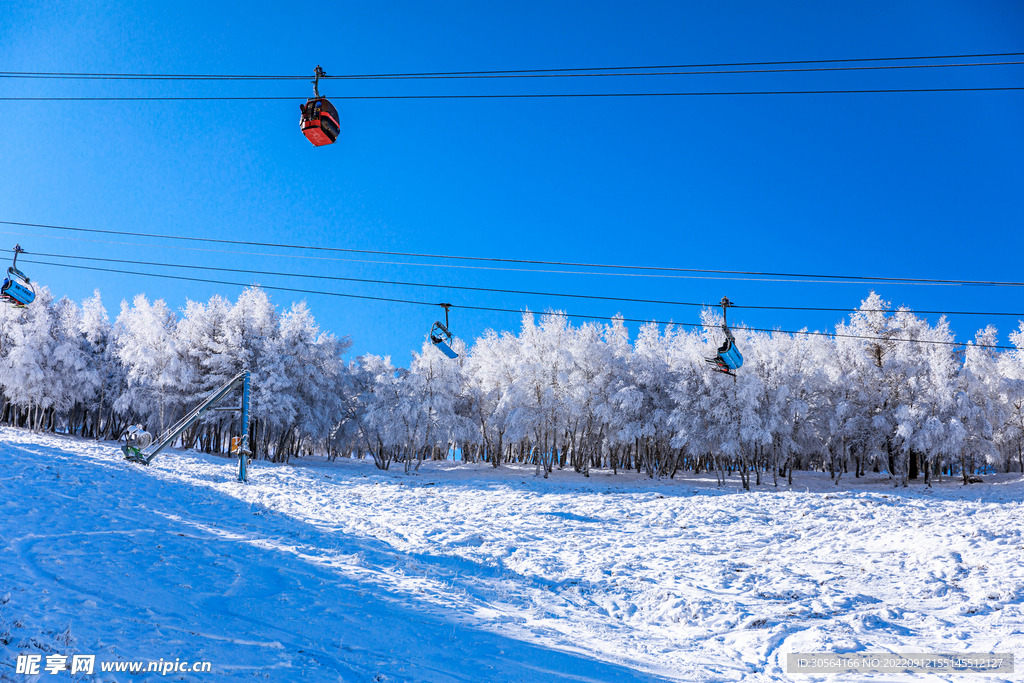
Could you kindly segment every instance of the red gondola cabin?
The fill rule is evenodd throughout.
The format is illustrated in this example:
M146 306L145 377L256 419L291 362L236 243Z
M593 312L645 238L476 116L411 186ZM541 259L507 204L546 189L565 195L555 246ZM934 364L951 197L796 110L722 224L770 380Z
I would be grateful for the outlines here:
M305 105L299 105L302 113L301 122L301 129L303 133L314 146L322 146L335 143L340 131L339 117L336 109L326 98L320 97L308 99Z

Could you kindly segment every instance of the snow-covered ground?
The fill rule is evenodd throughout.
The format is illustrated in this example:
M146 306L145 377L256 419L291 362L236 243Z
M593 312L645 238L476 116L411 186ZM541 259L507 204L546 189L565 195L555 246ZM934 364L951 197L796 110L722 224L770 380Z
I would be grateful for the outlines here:
M986 477L986 484L964 487L955 481L896 490L883 479L845 479L837 489L826 476L801 474L794 490L767 485L747 494L736 483L719 490L713 476L654 481L632 474L555 472L548 480L533 477L533 470L431 462L416 476L377 471L369 461L303 462L299 467L254 463L249 485L236 483L234 461L201 454L170 452L148 469L124 463L115 445L2 428L0 443L0 681L93 680L536 681L787 680L785 653L810 651L1007 652L1024 653L1024 485L1018 475ZM20 675L14 672L17 654L97 654L97 661L180 660L212 662L211 673L130 676L124 673ZM908 680L906 675L879 676L875 680Z

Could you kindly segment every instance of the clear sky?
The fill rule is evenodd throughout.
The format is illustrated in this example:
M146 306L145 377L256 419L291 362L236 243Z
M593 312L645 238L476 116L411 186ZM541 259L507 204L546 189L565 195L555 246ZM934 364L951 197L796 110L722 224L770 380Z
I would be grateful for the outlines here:
M1024 92L811 95L603 99L338 101L342 135L332 147L313 148L298 131L299 105L313 90L305 81L259 83L91 82L0 79L0 95L288 95L294 102L0 102L0 220L311 245L475 256L721 269L1021 281L1024 240ZM309 74L318 63L330 74L614 66L986 53L1024 51L1024 4L1004 2L396 3L28 2L9 0L0 5L0 71ZM388 264L162 249L164 242L73 234L0 225L0 245L40 252L439 284L431 289L136 267L132 270L459 304L696 322L698 309L453 290L451 284L714 303L725 293L738 304L855 308L871 288L863 284L805 284L538 273L406 265L411 259L326 255ZM989 68L601 79L358 83L338 80L321 85L325 95L444 93L670 91L1023 86L1023 65ZM353 354L379 353L405 365L441 310L307 294L306 299L322 328L354 338ZM142 293L178 308L216 293L235 299L239 287L28 265L23 269L58 295L80 300L99 288L113 319L121 300ZM886 299L921 310L1024 311L1020 287L876 286ZM756 327L831 329L841 314L747 311L734 316ZM453 309L452 332L469 340L488 329L518 329L518 315ZM952 325L961 340L988 322L999 324L1002 341L1017 319L956 316ZM282 308L302 295L271 292ZM70 235L132 244L69 241Z

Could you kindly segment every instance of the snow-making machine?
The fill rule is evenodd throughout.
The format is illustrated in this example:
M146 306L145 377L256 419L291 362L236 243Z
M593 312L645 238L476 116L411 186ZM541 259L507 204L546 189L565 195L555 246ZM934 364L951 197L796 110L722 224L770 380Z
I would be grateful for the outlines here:
M246 483L250 452L249 443L250 381L249 371L245 371L237 375L215 392L201 404L189 412L163 434L155 447L150 448L154 441L153 436L144 430L141 425L136 425L125 431L126 443L122 447L126 460L148 466L158 454L168 447L186 430L211 410L240 411L242 415L241 422L241 434L237 447L231 450L239 455L239 481ZM242 390L241 405L237 407L214 407L240 386Z

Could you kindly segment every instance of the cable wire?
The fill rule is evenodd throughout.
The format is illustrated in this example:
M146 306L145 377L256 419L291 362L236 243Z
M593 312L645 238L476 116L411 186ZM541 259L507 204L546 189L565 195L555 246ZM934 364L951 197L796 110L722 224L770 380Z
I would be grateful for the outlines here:
M322 76L321 80L355 80L360 81L480 79L572 78L637 77L697 75L803 73L896 70L1023 65L1024 61L1012 61L942 63L930 64L900 64L817 67L706 70L612 71L591 70L583 72L560 71L539 73L522 72L359 75ZM149 75L59 74L23 72L0 72L0 78L39 80L82 80L181 81L217 82L232 81L279 81L306 80L308 76L196 76ZM664 69L685 67L650 67Z
M145 261L36 252L30 252L35 256L161 267L165 267L266 276L290 277L369 284L380 284L392 286L402 286L535 296L571 298L629 303L715 308L718 304L605 296L585 294L550 292L425 283L285 272L262 271L258 270ZM760 310L850 313L850 308L840 308L776 306L731 304L731 308L751 310ZM953 311L920 310L911 312L920 314L943 315L1003 316L1024 318L1024 313L1005 312ZM891 312L883 309L858 309L859 312L885 313ZM2 249L1 251L10 253L14 250Z
M607 71L544 73L474 74L470 75L454 74L426 75L367 76L346 76L334 77L339 80L437 80L460 79L511 79L534 78L582 78L632 77L703 75L753 74L804 73L896 70L968 67L1004 66L1024 64L1024 61L1015 61L954 63L942 64L901 64L866 66L814 67L759 69L690 70L684 71L667 70L661 71Z
M9 225L99 234L106 234L183 241L319 251L440 259L569 267L689 273L700 273L772 277L813 278L821 280L841 279L850 281L915 284L937 284L1024 287L1024 282L917 278L904 278L819 274L767 272L650 266L633 266L617 264L607 264L464 256L344 248L234 240L103 229L62 226L0 220L0 225Z
M1024 90L1024 86L996 87L912 88L814 90L667 92L589 93L479 94L394 95L333 96L329 99L341 101L368 100L466 100L521 99L600 98L683 97L726 96L811 95L854 94L939 93L1016 91ZM48 101L75 102L114 102L177 101L293 101L303 99L305 95L292 97L282 96L103 96L80 96L60 97L46 96L0 97L0 101L23 102Z
M958 283L892 282L880 282L868 279L852 281L831 279L827 280L774 278L765 277L714 275L685 275L679 274L560 270L545 268L519 268L440 263L423 263L404 261L363 259L244 251L118 241L81 238L9 231L0 231L0 234L120 246L130 246L198 252L204 254L221 254L319 261L335 263L354 263L376 265L455 269L552 275L574 275L693 280L705 281L764 282L799 284L849 284L858 285L873 284L921 286L965 286Z
M548 69L493 70L475 71L392 73L362 74L340 76L339 78L351 77L362 78L400 76L429 76L551 73L562 72L571 73L597 71L648 70L661 69L733 68L738 67L799 65L806 64L829 64L892 61L932 61L942 59L973 59L1024 56L1024 52L1010 52L1006 53L992 53L949 55L838 59L810 60L795 60L748 62L714 63L597 67L583 67ZM327 76L328 79L336 77Z
M1008 52L1004 53L882 57L838 59L802 60L656 65L499 70L433 72L379 73L324 75L321 79L358 79L471 76L534 74L580 73L600 71L621 71L776 66L815 64L829 64L897 61L931 61L943 59L971 59L1024 56L1024 52ZM250 80L307 80L309 75L238 75L216 74L155 74L119 73L46 72L0 71L0 77L127 80L211 80L215 81Z
M386 297L381 297L266 285L258 285L173 275L141 272L25 259L22 262L68 268L195 282L243 287L257 287L270 290L377 301L436 307L442 305L438 303ZM753 332L774 333L796 335L862 339L874 341L919 343L1004 350L1017 350L1015 346L974 344L970 342L961 342L852 335L831 333L758 328L735 326L732 329L742 329ZM679 323L671 321L646 320L616 316L598 316L568 313L563 311L547 311L542 315L552 315L568 318L572 317L593 320L604 320L698 328L713 328L717 325L698 323ZM457 309L520 314L529 313L531 311L492 307L445 304Z

